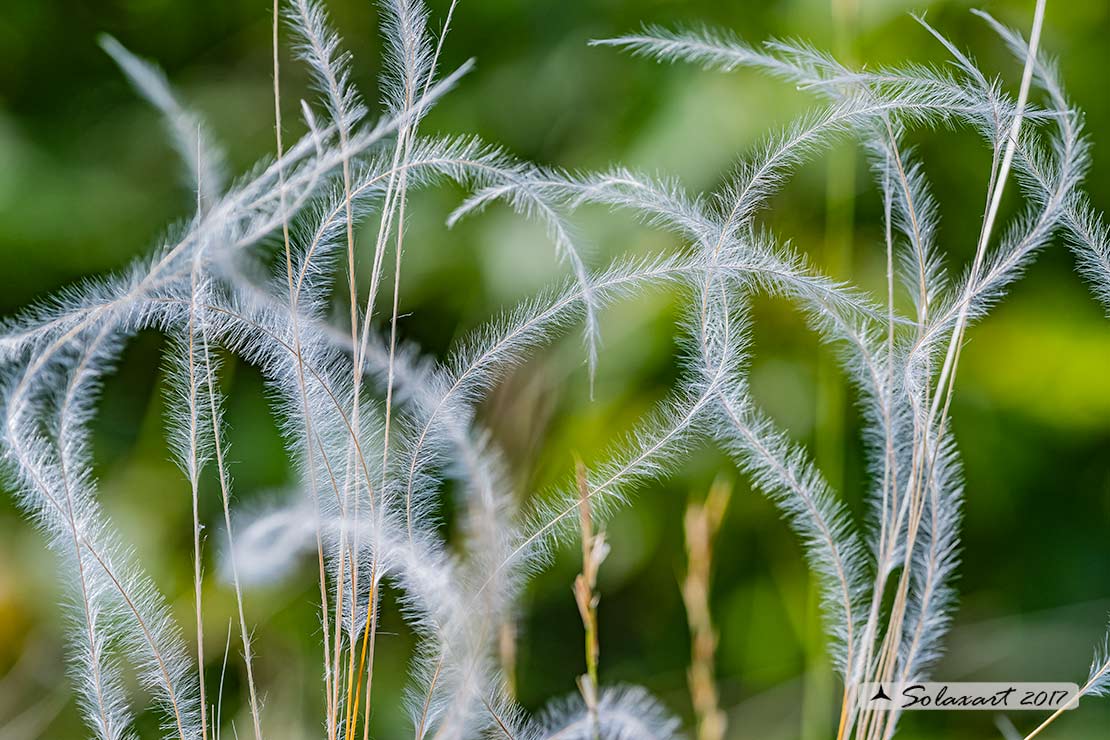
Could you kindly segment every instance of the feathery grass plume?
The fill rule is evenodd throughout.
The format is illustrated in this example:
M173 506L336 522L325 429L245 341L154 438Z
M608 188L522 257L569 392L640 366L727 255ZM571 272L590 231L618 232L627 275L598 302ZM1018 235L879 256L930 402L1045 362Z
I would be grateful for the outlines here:
M1110 631L1097 649L1091 663L1088 679L1081 693L1085 695L1104 696L1110 695Z
M290 0L286 15L290 27L300 39L296 47L299 56L309 69L332 122L342 136L347 136L365 115L366 110L359 95L350 82L350 53L341 51L339 36L330 28L324 6L316 0Z
M723 371L702 382L701 386L686 390L661 403L654 414L633 431L607 464L598 467L587 479L588 494L586 498L593 516L604 517L618 505L625 502L636 484L663 474L669 465L687 451L693 440L704 434L705 417L718 386L723 380ZM521 534L501 568L524 565L535 568L550 555L552 545L568 536L582 502L576 493L562 493L534 505Z
M886 342L864 332L844 350L850 373L864 395L872 473L877 480L872 513L876 566L873 587L860 555L855 577L847 578L833 556L832 581L855 582L832 622L832 631L844 630L839 664L848 685L867 676L921 676L937 653L953 606L951 579L956 567L961 492L958 459L945 425L959 345L966 323L989 309L1060 223L1084 222L1086 232L1098 232L1090 218L1067 216L1087 159L1077 114L1067 103L1050 67L1013 32L1000 30L1026 67L1022 87L1015 103L962 52L922 21L953 56L961 78L919 66L858 73L808 46L793 42L770 42L760 51L729 35L710 32L675 33L658 29L602 42L662 60L682 59L725 71L741 66L759 68L818 92L831 103L809 123L797 124L737 168L737 178L718 197L720 234L714 241L695 231L697 242L714 244L713 255L751 230L751 219L781 181L785 171L832 134L855 133L867 143L885 201L889 282ZM902 133L918 124L965 121L981 132L994 154L992 181L975 263L954 290L947 287L935 245L936 206ZM1010 162L1030 204L993 251L987 247ZM907 243L902 271L916 310L911 332L894 312L895 230ZM857 719L846 699L838 736L890 737L897 717ZM726 300L708 278L702 292L701 341L709 370L720 360L708 356L708 348L721 342L721 330L712 330L708 307ZM840 521L831 531L832 553L840 540L856 537L848 517L818 508L815 522ZM885 625L881 607L887 581L898 565L904 565L892 615ZM1027 92L1034 74L1053 106L1047 113L1026 105ZM755 445L784 471L792 454L773 445ZM1055 137L1020 125L1022 118L1055 125ZM724 406L740 422L741 387ZM690 234L688 211L669 220ZM1098 272L1098 247L1081 257ZM767 431L757 416L754 423L736 423L737 428ZM867 594L871 607L856 615L854 606ZM1033 34L1038 35L1044 8L1038 3ZM641 206L656 219L658 198ZM944 336L953 337L943 364L940 360ZM844 332L827 324L816 328L827 336ZM830 496L803 495L800 500L831 501ZM813 526L813 514L804 511L801 524ZM718 309L720 323L729 316L727 309Z
M597 315L599 306L594 283L578 247L574 231L544 184L548 180L559 175L528 165L514 163L494 151L492 156L478 162L468 169L485 183L450 215L447 224L452 225L465 215L483 210L491 201L502 199L519 214L541 221L555 245L556 253L559 258L568 262L577 281L582 289L586 317L584 339L587 349L587 363L592 384L598 360L599 327Z
M184 399L185 414L175 410L169 414L169 434L177 461L188 479L191 494L193 535L193 576L196 637L198 690L201 707L201 736L207 738L207 699L204 675L205 661L204 653L202 524L199 516L201 472L211 455L209 413L211 406L204 401L207 384L198 356L199 344L203 337L197 326L205 317L198 309L198 304L208 292L197 284L199 277L194 267L189 305L189 323L176 339L177 351L171 353L170 375L173 392ZM176 404L171 402L167 408L176 409Z
M160 68L135 56L110 35L104 34L99 37L99 44L119 66L139 93L164 115L166 128L185 166L184 173L196 193L200 211L205 209L217 200L223 189L224 177L224 154L214 145L212 136L208 133L199 117L181 105Z
M1047 228L1037 224L1051 224L1056 216L1052 214L1053 201L1059 201L1059 189L1048 177L1038 173L1057 171L1062 173L1057 182L1071 186L1068 180L1076 167L1073 163L1081 160L1081 154L1075 154L1081 146L1073 136L1078 127L1073 124L1075 114L1064 105L1058 104L1062 97L1057 93L1055 114L1061 122L1061 135L1055 147L1060 153L1058 166L1050 164L1034 171L1046 196L1041 197L1036 192L1030 193L1031 200L1047 204L1048 208L1036 221L1032 216L1028 221L1034 228L1020 240L1010 239L1019 246L1006 256L1010 263L1000 272L1007 275L1007 281L1017 270L1017 265L1039 246ZM958 513L958 492L947 507L931 505L932 512L940 511L948 518L947 527L944 519L932 522L932 529L946 535L947 544L934 538L929 539L928 556L923 563L920 571L951 574L956 565L955 551L956 543L955 533ZM940 629L940 635L935 636L934 642L943 634L945 622L944 610L924 609L921 614L926 617L920 621L920 628L908 632L915 636L907 644L908 655L907 668L909 673L920 655L918 651L921 645L928 645L930 640L921 638L922 630L930 623ZM987 99L998 100L998 93L992 91L993 85L987 82L977 70L973 70L966 58L946 42L947 48L957 54L962 69L969 70L969 77L978 81L978 87ZM935 590L928 585L938 579L931 575L918 589L930 598L921 600L925 605L938 600L934 594L940 595L939 601L941 605L950 605L950 599L950 589ZM982 116L985 121L995 120L995 125L982 125L981 130L986 131L988 135L1001 129L997 122L1007 117L1004 113ZM909 181L903 168L897 172L897 179L885 174L887 181L901 182L907 195ZM829 79L835 78L838 72L828 73L829 65L825 65L825 73ZM877 87L875 80L881 75L872 75L867 82ZM896 155L888 151L886 155L886 161L894 161ZM1022 48L1018 58L1026 60L1028 53ZM1048 90L1052 88L1051 81L1041 81ZM1029 155L1022 156L1019 149L1019 161L1031 159ZM856 82L864 81L864 75L856 75ZM896 144L896 136L890 134L889 141ZM916 223L923 222L918 215L912 220ZM841 80L848 79L849 75L839 74ZM940 470L935 470L934 476L940 478ZM804 74L799 73L799 79L806 79ZM920 406L928 406L927 398ZM922 200L919 195L915 200L920 204ZM809 71L810 77L814 77L815 72ZM811 70L816 69L818 65L811 65ZM945 590L949 590L949 596L945 597ZM1042 72L1038 77L1047 78ZM919 318L919 324L926 323ZM938 488L944 491L945 485ZM1027 169L1032 170L1028 163Z
M436 70L456 5L452 3L437 37L423 2L383 0L383 116L375 121L352 83L351 63L318 0L289 0L284 14L322 100L323 116L302 102L306 134L286 148L281 137L277 17L273 31L277 154L225 187L219 152L158 71L106 36L101 42L140 92L162 112L197 193L197 211L144 258L117 276L86 282L3 323L0 334L3 457L19 503L56 551L73 610L71 662L82 712L95 738L117 740L134 737L125 677L133 669L156 705L167 738L221 737L222 676L210 729L204 676L202 496L218 494L226 537L224 568L234 587L254 735L263 740L264 675L256 682L242 587L282 576L302 554L318 559L325 727L329 740L371 735L375 640L383 586L393 588L417 640L406 700L416 738L678 738L678 723L641 689L598 685L596 574L606 546L593 529L649 479L662 476L702 439L716 440L797 533L820 588L832 662L846 684L837 738L888 739L897 732L898 712L858 712L847 700L854 685L871 680L924 680L941 650L954 607L963 489L958 451L948 423L964 333L989 311L1058 229L1064 231L1101 300L1110 305L1107 226L1078 188L1089 158L1080 113L1070 104L1052 63L1037 51L1044 4L1039 1L1030 41L984 16L1025 68L1016 97L922 19L953 59L950 69L909 64L856 70L801 42L777 40L755 48L726 33L659 30L602 42L665 60L684 59L714 69L757 68L814 93L823 104L739 159L725 184L714 193L688 194L677 181L616 167L585 174L535 166L470 136L425 135L418 129L428 111L470 68L470 62L440 78ZM582 322L591 384L598 360L598 315L607 305L655 286L680 290L684 373L668 399L573 481L517 507L504 458L478 417L477 407L499 380L537 349ZM89 431L100 384L129 336L150 327L169 335L170 446L191 488L196 664L164 602L101 508L92 476ZM447 180L469 191L447 225L498 200L545 225L572 277L466 336L441 363L400 337L400 280L409 194ZM860 399L871 488L864 521L858 524L805 451L758 408L746 378L750 356L748 301L758 292L782 296L801 310L814 333L831 345ZM883 200L886 301L830 279L760 221L793 170L841 137L862 140ZM578 696L555 702L536 720L515 704L501 646L525 583L577 524L584 554L575 594L585 628L587 672ZM260 368L297 477L291 498L247 512L234 510L217 374L225 354ZM910 140L915 127L971 126L991 150L991 175L973 263L954 281L942 255L938 206ZM588 269L570 217L586 203L623 209L683 240L677 253ZM712 624L708 617L709 538L721 515L705 511L689 521L690 569L684 590L695 642L691 679L703 738L724 731L711 678ZM367 296L358 291L354 229L377 218ZM1026 203L1006 228L995 225L1010 169ZM451 481L461 497L458 537L444 536L440 499ZM387 252L395 257L388 333L377 305ZM1097 653L1084 694L1110 692L1105 647ZM330 310L343 271L350 320L337 323ZM218 492L201 485L205 466L215 467ZM905 293L914 310L906 317L896 309ZM1029 102L1033 90L1044 92L1044 108Z
M130 723L118 660L107 652L124 654L160 707L166 733L185 740L199 736L199 708L190 681L192 668L179 634L160 595L119 540L117 534L96 500L86 435L82 429L92 411L101 378L122 346L115 326L109 324L75 337L73 342L8 375L5 387L4 428L5 456L21 507L36 521L67 568L81 616L75 622L74 642L79 648L75 665L85 669L76 675L86 716L98 736L111 738L131 736L126 727Z
M1094 292L1101 302L1110 307L1110 239L1104 217L1092 207L1086 195L1074 189L1064 198L1062 221L1068 242L1076 256L1080 273L1090 281ZM1060 80L1057 66L1053 60L1040 53L1035 60L1034 73L1038 82L1048 95L1063 131L1061 139L1073 148L1081 165L1086 163L1086 145L1082 138L1083 116L1069 101ZM976 11L1007 44L1015 56L1024 58L1028 53L1028 45L1019 33L1004 26L987 13ZM1024 166L1032 184L1049 194L1052 182L1049 177L1030 162Z
M527 740L591 740L598 735L609 740L677 740L682 737L679 722L642 688L633 686L604 689L598 699L596 710L598 728L596 735L590 711L577 696L549 704L540 720L515 736Z
M1066 207L1065 224L1070 243L1076 256L1080 273L1090 282L1092 290L1105 307L1110 317L1110 231L1102 215L1094 210L1084 194L1075 193Z
M1103 638L1103 642L1096 648L1086 683L1080 687L1077 699L1087 696L1095 696L1104 697L1110 695L1110 631L1108 631L1107 636ZM1025 740L1031 740L1039 735L1062 715L1067 707L1061 707L1047 718L1031 732L1025 736Z
M1102 215L1094 211L1085 194L1073 189L1065 195L1057 198L1062 204L1061 220L1067 241L1077 258L1079 272L1091 282L1094 294L1105 304L1110 306L1110 264L1106 226ZM1035 57L1033 72L1038 82L1048 95L1054 109L1058 112L1061 144L1057 145L1058 157L1063 158L1069 149L1078 153L1072 155L1077 161L1076 169L1080 171L1086 160L1086 143L1081 139L1082 114L1070 105L1059 78L1056 64L1042 55ZM1086 683L1080 688L1080 696L1104 696L1110 693L1110 653L1107 648L1109 638L1104 638L1103 642L1096 648ZM1030 187L1041 190L1045 199L1053 198L1051 170L1031 156L1022 156L1020 160ZM1019 33L1004 26L986 13L977 12L1007 44L1016 57L1029 56L1029 46ZM1033 738L1042 732L1062 714L1057 710L1026 737ZM1078 181L1080 174L1073 176Z
M81 537L94 513L82 494L90 484L88 470L82 459L88 442L81 426L73 423L73 413L88 413L88 396L96 394L99 384L98 366L92 362L96 354L104 361L105 345L111 347L113 337L110 333L97 335L98 350L84 353L83 371L74 373L65 385L64 396L60 402L60 417L67 421L58 425L57 453L66 469L62 472L64 500L55 515L61 514L61 525L51 535L51 545L66 568L71 608L75 617L70 637L71 642L73 675L78 688L78 702L91 729L98 738L130 737L131 714L127 704L119 660L108 651L118 649L111 638L124 616L113 610L109 595L97 577L99 568L88 556ZM49 510L37 513L44 524L54 518Z
M804 451L792 443L755 406L744 381L740 358L746 358L747 318L743 310L734 309L718 290L711 291L709 314L699 343L701 368L707 377L723 376L714 394L715 418L714 434L751 477L755 485L771 498L804 541L810 566L820 578L832 660L842 673L849 672L862 620L862 600L867 591L870 571L864 549L843 504L834 495Z
M277 165L263 165L221 198L216 176L198 177L198 190L213 187L207 205L174 246L167 247L152 264L136 266L131 276L88 286L54 310L24 319L5 336L6 359L25 365L22 375L8 371L5 398L8 455L26 482L28 496L43 494L45 501L27 500L34 509L53 504L68 519L81 575L87 642L90 723L105 737L122 737L128 720L118 688L118 673L105 655L105 640L99 636L109 606L116 610L113 621L138 624L129 646L143 663L147 684L162 687L180 738L196 736L184 673L189 662L178 653L174 632L145 581L129 574L120 576L109 551L93 538L105 529L88 494L71 490L88 474L83 452L70 441L90 413L96 389L89 379L106 370L105 347L119 344L105 341L153 324L173 332L183 326L181 346L203 351L203 361L195 351L182 352L177 370L185 411L173 437L184 469L194 486L209 449L219 454L219 420L213 393L210 338L232 347L240 342L243 353L265 362L265 345L283 341L288 324L271 324L234 300L238 286L212 287L227 276L212 245L249 246L301 208L332 169L398 127L388 120L365 133L355 132L337 147L330 131L322 131L310 122L311 135L281 154ZM141 89L178 124L182 140L193 131L157 73L108 40L104 43ZM76 368L66 401L60 403L62 461L52 462L47 441L24 430L40 410L51 412L53 399L39 399L55 380L64 380L67 366ZM343 126L360 118L351 95L332 97ZM426 85L418 110L453 84L456 75L442 83ZM98 348L70 358L72 342L87 343ZM230 527L226 479L220 460L226 526ZM71 502L61 505L53 486L66 489ZM203 147L180 146L186 160ZM108 596L119 597L123 604L99 605ZM61 474L59 485L46 478ZM110 594L105 575L118 594Z

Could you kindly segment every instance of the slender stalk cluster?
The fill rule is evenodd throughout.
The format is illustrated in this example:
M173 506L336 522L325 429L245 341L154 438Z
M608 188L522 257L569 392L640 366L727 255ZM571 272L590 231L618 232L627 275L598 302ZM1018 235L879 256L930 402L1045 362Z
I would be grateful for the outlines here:
M719 445L797 533L820 589L832 662L845 683L837 738L886 740L898 730L898 711L860 711L851 697L862 681L921 681L939 656L954 608L963 484L949 416L965 336L1058 232L1064 234L1100 298L1110 306L1109 230L1078 189L1088 160L1081 115L1068 101L1052 63L1038 51L1046 3L1038 1L1030 40L983 15L1024 67L1016 97L926 23L954 64L856 70L806 45L777 41L755 48L728 34L655 30L597 43L723 70L753 66L815 93L821 105L738 162L726 184L711 195L690 195L678 183L619 168L576 174L529 164L472 137L429 135L420 127L429 109L461 81L471 63L445 73L438 67L455 6L435 28L421 0L381 0L385 46L382 112L376 120L351 82L351 65L318 0L274 0L273 59L276 155L234 181L225 179L222 152L157 69L106 37L102 43L134 85L163 115L195 194L195 214L125 273L82 284L4 324L0 332L0 442L18 503L45 535L70 589L74 685L91 734L103 740L135 737L135 712L125 676L137 675L171 739L198 740L221 737L223 684L205 683L205 546L200 501L218 499L250 719L255 740L269 732L244 591L281 576L303 557L315 559L319 588L321 723L328 740L365 740L373 734L375 653L383 588L393 589L420 643L412 661L407 704L414 738L674 738L680 724L640 687L605 687L598 663L596 575L608 547L595 530L609 513L708 439ZM599 366L598 315L609 303L664 284L683 295L682 380L626 440L556 491L523 499L512 490L502 454L482 427L476 407L505 374L562 331L583 324L590 378ZM89 429L100 385L129 336L151 327L171 337L168 434L191 494L195 651L103 509L91 471ZM537 296L467 337L444 361L428 357L403 339L399 322L407 203L412 192L447 180L469 191L449 223L498 201L543 224L570 275L565 285ZM820 337L834 346L864 410L871 489L864 522L857 521L806 451L760 410L749 387L751 297L762 292L794 302ZM879 299L824 276L759 220L792 169L844 135L862 141L883 201L886 292ZM586 667L579 692L531 718L514 702L515 611L524 583L577 528L584 564L573 589L586 633ZM234 511L234 483L227 464L219 361L230 355L261 369L297 476L296 496L249 516ZM991 154L991 171L972 263L958 278L950 273L938 241L938 206L908 138L915 126L971 126ZM714 632L707 601L712 541L728 496L717 490L687 517L689 568L683 590L694 642L690 679L702 738L720 738L725 728L713 679ZM584 260L570 219L586 203L629 210L682 242L672 253L597 268ZM283 19L320 95L316 104L300 101L304 136L286 139L279 50ZM461 495L459 541L448 543L437 523L447 484ZM1110 691L1110 661L1101 649L1082 693L1099 696ZM1000 223L1002 198L1017 189L1025 205L1008 226ZM355 238L366 222L375 238L367 259Z

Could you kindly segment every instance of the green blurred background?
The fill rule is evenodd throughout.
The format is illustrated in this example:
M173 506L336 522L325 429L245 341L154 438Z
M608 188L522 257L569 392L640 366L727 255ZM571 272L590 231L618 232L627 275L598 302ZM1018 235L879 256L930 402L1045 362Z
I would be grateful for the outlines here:
M156 58L228 148L232 171L240 172L272 147L269 4L264 0L7 0L0 15L0 314L5 315L83 276L112 272L148 250L167 223L188 216L190 203L156 116L134 96L94 40L104 30L144 57ZM969 331L953 413L968 486L958 615L937 678L949 680L1082 680L1110 608L1110 324L1077 276L1067 249L1054 244L990 317ZM882 0L680 1L588 0L462 0L444 56L448 67L475 55L478 68L430 115L425 132L475 133L535 162L589 170L616 162L676 176L692 191L711 190L758 138L814 104L789 87L743 71L726 75L635 59L585 42L652 23L720 26L755 42L770 36L801 37L856 62L943 61L941 49L907 14L919 10L1013 87L1021 70L964 2ZM813 588L796 540L766 501L716 452L702 448L666 483L647 486L607 525L613 552L601 571L601 680L643 683L686 719L691 717L685 682L689 643L678 585L683 566L681 511L723 471L737 485L719 544L712 605L721 634L718 674L734 738L831 738L840 691L826 664ZM592 403L577 334L544 349L497 387L481 414L507 452L521 497L569 479L573 452L595 462L678 378L674 323L681 309L675 295L659 291L608 309L603 322L604 350ZM440 357L469 329L564 275L541 231L499 207L447 231L442 222L463 193L446 187L412 197L401 298L402 334ZM104 393L94 441L103 502L188 627L191 611L189 496L164 442L163 341L145 333L132 341ZM0 740L83 736L66 677L59 580L40 538L3 496L0 513ZM766 410L807 446L858 514L865 485L854 402L828 355L786 302L760 299L755 306L753 385ZM767 221L826 270L882 294L881 207L856 146L845 144L803 168L773 202ZM270 738L318 737L322 713L311 563L283 584L248 592L246 606L254 631ZM569 547L529 587L520 613L519 698L529 708L572 691L582 667L580 625L570 590L579 552ZM1049 1L1043 46L1060 57L1063 75L1096 143L1088 187L1097 205L1110 207L1110 97L1105 94L1110 3ZM944 210L940 238L956 274L973 251L990 158L969 132L923 132L914 136ZM257 371L232 362L225 373L236 495L243 506L268 499L289 483L289 472ZM376 677L375 737L406 737L400 698L412 640L391 602L385 608ZM596 267L620 254L676 250L673 238L637 226L628 215L586 210L577 218ZM371 102L379 69L376 6L365 0L331 0L332 17L355 56L354 77ZM926 713L907 715L900 737L998 738L990 713ZM209 654L215 678L234 601L212 561L206 586ZM1045 737L1100 738L1110 736L1110 700L1091 699ZM978 4L1013 26L1028 27L1032 0ZM291 122L306 79L286 55L282 79ZM241 711L243 687L237 661L231 660L224 718ZM213 546L220 541L218 501L212 494L202 510ZM144 737L155 737L156 717L141 716ZM1024 730L1040 719L1032 714L1012 718ZM442 20L447 0L431 0L433 15Z

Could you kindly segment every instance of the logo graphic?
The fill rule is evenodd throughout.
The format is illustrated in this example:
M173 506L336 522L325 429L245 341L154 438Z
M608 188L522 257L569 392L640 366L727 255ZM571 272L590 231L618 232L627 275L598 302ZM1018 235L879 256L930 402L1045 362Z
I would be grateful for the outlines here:
M859 710L938 710L1035 711L1073 709L1078 706L1079 687L1071 683L934 682L881 684L869 682L861 684L854 690Z
M871 698L872 702L879 700L891 701L891 697L887 695L883 688L883 687L880 683L878 690Z

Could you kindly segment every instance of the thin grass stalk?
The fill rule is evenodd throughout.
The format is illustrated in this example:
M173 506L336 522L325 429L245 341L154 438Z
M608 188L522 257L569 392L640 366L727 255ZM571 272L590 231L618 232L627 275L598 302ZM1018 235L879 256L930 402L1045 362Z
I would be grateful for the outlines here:
M199 515L199 473L197 457L199 453L194 447L190 460L191 468L189 472L192 509L195 620L196 624L198 685L201 709L201 730L202 740L207 740L207 722L204 647L204 637L202 599L202 570L201 527ZM188 365L190 438L195 441L199 435L196 392L197 386L196 372L195 341L196 336L195 321L197 282L197 269L195 263L191 276L191 297L189 311L188 342ZM200 204L198 187L198 209Z
M1035 66L1038 46L1045 13L1046 0L1037 0L1026 60L1020 85L1016 113L1010 128L1005 150L991 197L988 211L982 227L972 267L969 287L977 280L991 235L1018 142ZM968 316L968 306L966 302L961 308L948 350L937 383L937 394L930 412L930 422L936 414L942 395L939 390L946 386L949 390L943 395L946 408L950 400L952 383L947 381L950 373L954 377L961 343Z
M208 392L213 435L213 439L229 552L235 553L234 539L230 514L230 492L219 423L219 410L216 404L217 394L206 332L202 321L201 339L203 354L203 364L206 371ZM261 727L256 685L254 678L251 640L246 623L240 579L236 559L232 557L230 562L240 628L240 635L244 653L243 657L246 671L252 722L255 740L263 740Z
M394 170L400 165L400 181L397 190L399 201L394 274L393 298L390 322L390 332L383 441L383 477L381 485L384 490L388 465L393 399L400 283L404 231L407 182L407 166L410 148L415 132L415 123L401 127L398 136L399 161L395 155ZM376 636L378 586L376 581L371 587L371 596L368 604L370 632L368 659L366 655L367 643L364 638L363 655L360 659L360 685L362 672L361 663L367 659L369 668L366 677L366 696L364 740L368 739ZM426 96L432 83L438 59L452 19L457 0L453 0L448 10L421 95ZM367 306L367 319L357 360L360 369L365 356L370 318L377 282L373 278ZM391 172L381 224L389 231L385 213L392 214L392 194L393 175ZM414 90L410 89L407 78L403 111L411 111L414 104ZM374 275L378 274L378 261L376 257ZM410 522L409 535L411 544L412 531ZM373 563L372 569L376 572L377 564Z
M284 168L279 165L278 170L279 206L282 214L281 220L282 242L284 251L295 359L306 434L306 470L313 507L323 635L323 655L328 740L335 740L336 732L331 687L332 679L330 655L330 632L325 561L324 557L315 466L312 462L312 441L313 436L311 410L308 402L300 335L298 292L294 290L292 253L286 205ZM280 84L280 56L279 52L280 0L274 0L272 26L273 89L275 123L275 137L277 161L281 163L284 152Z
M596 582L598 570L607 553L604 532L594 534L589 500L591 495L585 467L581 460L576 460L576 481L579 494L579 518L582 553L582 572L575 578L573 591L584 630L585 659L587 672L578 678L579 688L588 711L594 740L600 740L601 727L599 722L598 705L599 682L598 677L599 643L597 610L599 599Z
M906 560L889 622L881 680L889 680L894 667L895 653L901 641L905 601L908 588L910 560L915 542L916 533L925 502L922 486L931 488L930 478L935 457L928 460L930 431L943 398L943 409L937 436L937 450L940 444L954 388L955 373L968 316L969 305L966 300L961 306L937 384L937 389L922 438L919 485L915 485L910 497L911 516L907 535ZM1045 13L1045 0L1038 0L1035 7L1033 25L1017 103L1017 110L1009 131L1007 142L997 175L993 182L987 213L981 230L968 284L970 289L977 281L999 208L1017 145L1036 60L1036 52ZM896 712L885 712L886 723L880 737L893 735ZM873 731L868 737L879 737Z
M691 636L691 663L688 673L688 684L695 713L698 740L723 740L727 727L727 715L721 710L715 674L715 657L718 639L712 618L709 600L713 559L713 545L728 506L732 491L731 483L719 477L711 487L704 503L689 503L684 520L687 560L687 571L681 590Z
M906 549L907 556L888 632L895 639L890 639L884 679L889 680L895 658L894 653L900 644L906 593L908 589L909 560L912 554L921 513L925 506L925 496L920 487L931 488L931 475L944 433L956 379L956 375L963 335L967 326L969 303L965 302L961 307L937 384L937 390L930 410L925 433L922 437L921 457L927 457L929 432L943 398L934 456L921 462L921 482L912 495L914 513L911 517ZM1006 146L992 189L986 218L983 222L968 284L969 288L976 283L999 209L1018 142L1036 60L1041 28L1045 17L1046 0L1037 0L1030 36L1029 48L1018 94L1017 112L1011 124ZM887 712L886 727L881 737L888 738L894 733L896 712Z

